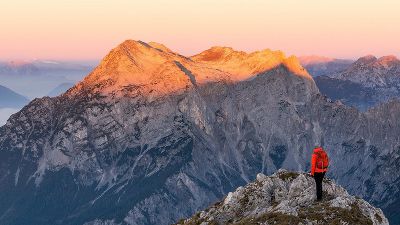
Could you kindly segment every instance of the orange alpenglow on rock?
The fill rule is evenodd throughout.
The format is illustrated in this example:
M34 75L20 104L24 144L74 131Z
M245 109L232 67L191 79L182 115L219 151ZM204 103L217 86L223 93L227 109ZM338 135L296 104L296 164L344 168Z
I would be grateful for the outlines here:
M396 56L392 55L387 55L389 56L384 56L378 59L377 62L378 63L383 66L385 67L389 67L395 65L399 65L400 63L400 61Z
M69 91L69 93L75 93L87 89L104 94L111 93L117 93L131 86L148 86L149 92L158 95L162 95L170 93L177 92L189 87L201 85L208 82L215 82L219 81L234 82L245 80L280 66L287 68L292 74L311 80L312 78L300 64L297 58L293 56L287 58L281 51L276 51L266 50L249 53L239 51L226 47L213 47L197 55L190 57L186 57L172 51L164 45L153 42L146 43L141 41L126 40L115 48L103 59L98 67L93 71L79 84Z
M267 49L250 53L248 53L241 51L236 51L229 47L213 47L191 58L193 61L206 64L216 69L228 72L232 75L231 78L238 81L250 78L255 75L272 69L282 65L286 66L293 74L311 78L307 72L300 64L296 57L292 56L287 59L282 51L272 51Z

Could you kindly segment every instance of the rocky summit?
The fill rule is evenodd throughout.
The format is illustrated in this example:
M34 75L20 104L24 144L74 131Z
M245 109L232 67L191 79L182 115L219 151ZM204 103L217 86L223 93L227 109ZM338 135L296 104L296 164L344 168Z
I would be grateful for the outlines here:
M114 48L85 79L62 95L54 98L35 99L8 120L0 129L0 224L10 225L85 224L128 224L133 225L170 224L189 216L222 198L229 192L254 180L258 173L271 174L281 168L299 171L308 171L312 148L317 144L324 144L331 159L330 175L351 194L360 196L383 210L386 216L395 224L400 221L399 168L400 103L396 101L388 103L363 113L337 102L332 102L321 94L312 78L294 57L287 57L279 51L264 50L251 53L243 52L224 47L214 47L192 57L185 57L160 44L128 40Z
M266 176L263 174L258 174L255 181L228 193L226 197L205 210L197 213L189 219L181 219L176 225L192 225L196 224L207 225L230 224L235 225L278 224L282 225L315 224L340 224L363 225L388 225L389 223L381 210L372 206L367 202L360 198L349 195L345 189L336 184L331 180L325 178L323 184L323 191L324 197L322 201L316 201L315 190L315 183L312 177L304 173L292 172L281 169L270 176Z

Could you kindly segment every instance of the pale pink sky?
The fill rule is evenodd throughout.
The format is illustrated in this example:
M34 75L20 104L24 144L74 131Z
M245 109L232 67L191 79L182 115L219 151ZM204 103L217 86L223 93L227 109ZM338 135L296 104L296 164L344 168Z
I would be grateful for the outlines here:
M391 54L400 56L400 1L396 0L221 0L153 0L140 1L130 0L2 0L0 7L0 59L64 59L73 60L102 58L110 49L127 39L159 42L184 55L191 55L215 45L231 46L237 49L248 51L267 48L284 51L288 54L307 55L311 54L345 58L352 58L368 54L373 54L379 56Z

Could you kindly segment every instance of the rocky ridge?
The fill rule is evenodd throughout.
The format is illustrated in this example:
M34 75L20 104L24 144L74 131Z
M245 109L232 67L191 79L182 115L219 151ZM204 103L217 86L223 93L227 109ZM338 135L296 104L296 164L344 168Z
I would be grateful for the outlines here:
M261 224L320 224L385 225L390 224L381 210L372 206L367 202L359 198L349 195L346 190L336 184L331 180L325 178L323 184L324 199L320 202L316 202L315 191L315 183L312 177L305 173L291 172L281 169L270 176L266 176L263 174L258 174L255 181L237 189L233 192L229 192L227 196L221 201L203 211L198 212L192 217L188 219L182 219L177 224L187 225L198 224L206 225L229 224L233 224L237 225L242 224L252 225Z

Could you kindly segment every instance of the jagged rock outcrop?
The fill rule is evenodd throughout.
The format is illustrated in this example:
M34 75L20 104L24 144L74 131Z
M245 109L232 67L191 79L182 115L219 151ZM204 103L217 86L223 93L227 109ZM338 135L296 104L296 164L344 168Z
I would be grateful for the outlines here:
M185 225L200 224L204 225L233 224L245 224L249 225L254 224L289 224L293 225L300 224L331 224L388 225L389 223L381 210L372 206L367 202L359 198L349 195L346 190L336 184L331 180L325 178L323 184L323 192L324 196L322 201L317 203L315 193L315 183L312 177L304 173L292 172L281 169L269 177L259 173L255 181L237 189L233 192L229 192L227 196L221 201L203 211L196 213L193 217L186 219L181 219L177 224Z
M221 198L230 191L253 180L258 172L271 174L280 168L295 170L307 170L313 146L323 141L332 160L331 175L352 194L361 196L384 210L396 222L400 201L398 196L399 178L397 169L400 164L398 146L400 102L392 102L367 113L362 113L338 103L331 102L321 95L313 80L294 57L285 58L281 53L267 50L253 53L245 53L217 47L190 58L182 56L159 44L133 41L126 41L110 52L93 72L65 94L54 98L36 99L8 120L7 124L0 129L0 224L7 224L171 224L183 217L187 217ZM236 64L242 60L246 64Z

